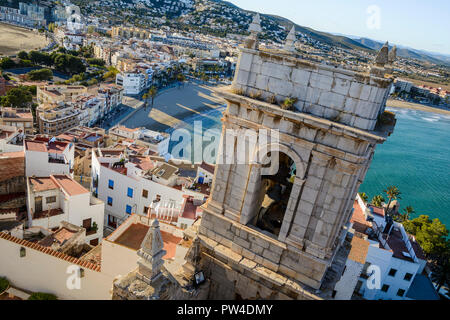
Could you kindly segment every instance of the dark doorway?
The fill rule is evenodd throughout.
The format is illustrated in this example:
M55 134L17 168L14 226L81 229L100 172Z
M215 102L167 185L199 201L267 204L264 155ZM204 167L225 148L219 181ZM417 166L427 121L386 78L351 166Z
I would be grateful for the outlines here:
M40 195L39 197L35 197L35 212L42 212L42 198Z

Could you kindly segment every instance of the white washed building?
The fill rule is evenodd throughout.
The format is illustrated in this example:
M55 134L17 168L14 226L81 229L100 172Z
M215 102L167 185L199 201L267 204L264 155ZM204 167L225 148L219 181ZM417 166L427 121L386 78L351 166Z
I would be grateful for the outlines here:
M62 221L86 228L86 241L92 245L96 245L102 240L103 236L104 204L102 201L91 196L89 191L87 190L69 176L65 175L51 175L48 177L31 177L27 179L27 203L29 226L37 226L49 229L57 228Z

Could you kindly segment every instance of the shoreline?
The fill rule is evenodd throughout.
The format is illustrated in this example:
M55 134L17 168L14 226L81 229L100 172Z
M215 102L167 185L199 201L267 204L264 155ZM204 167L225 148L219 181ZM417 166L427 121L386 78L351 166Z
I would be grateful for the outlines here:
M450 110L447 110L434 107L425 106L420 104L408 102L389 99L388 100L386 104L386 107L407 109L423 111L432 113L436 113L446 115L450 115Z

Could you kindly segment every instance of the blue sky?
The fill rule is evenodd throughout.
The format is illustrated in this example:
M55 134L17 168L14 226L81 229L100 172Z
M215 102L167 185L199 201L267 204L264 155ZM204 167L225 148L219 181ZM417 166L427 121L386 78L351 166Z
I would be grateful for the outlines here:
M376 40L385 41L418 49L441 53L450 54L450 0L444 0L354 0L228 0L232 3L244 9L282 16L291 20L302 26L310 27L319 31L366 37Z

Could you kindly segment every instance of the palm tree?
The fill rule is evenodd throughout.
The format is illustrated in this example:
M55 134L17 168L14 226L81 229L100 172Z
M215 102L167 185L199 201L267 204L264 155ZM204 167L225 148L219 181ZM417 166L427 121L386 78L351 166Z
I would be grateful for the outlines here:
M156 86L151 86L151 87L148 92L149 97L151 97L151 106L153 109L154 104L154 100L158 92L158 88L157 90Z
M383 196L381 195L377 195L373 197L371 203L374 206L378 207L382 207L382 204L385 200Z
M385 190L383 191L388 197L387 211L389 214L390 210L390 205L392 201L392 200L401 199L400 195L401 193L396 186L390 186Z
M415 211L413 207L412 206L408 206L402 210L404 211L403 215L402 213L400 218L402 222L404 222L410 220L411 215L415 213Z
M368 198L367 194L363 192L359 192L359 195L364 202L367 203L368 199Z
M181 84L185 85L184 84L185 79L186 79L184 74L183 73L179 73L177 76L177 80L181 86Z

